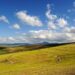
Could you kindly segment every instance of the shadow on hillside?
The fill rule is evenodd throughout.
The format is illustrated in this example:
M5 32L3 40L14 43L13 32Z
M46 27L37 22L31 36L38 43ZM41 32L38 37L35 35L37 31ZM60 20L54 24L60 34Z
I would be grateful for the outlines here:
M24 46L30 50L34 50L46 48L52 47L63 46L61 45L73 44L71 43L63 43L59 44L56 43L52 44L37 44L28 46Z
M61 44L56 43L52 44L39 44L27 45L28 46L24 45L17 46L11 47L10 46L8 47L3 46L5 47L1 46L3 47L0 46L0 54L15 53L15 52L28 51L39 50L45 48L55 47L63 45L71 44L75 44L73 43L63 43Z

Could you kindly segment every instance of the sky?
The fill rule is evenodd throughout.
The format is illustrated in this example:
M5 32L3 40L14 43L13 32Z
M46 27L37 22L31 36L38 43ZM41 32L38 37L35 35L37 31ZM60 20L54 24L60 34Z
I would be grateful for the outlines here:
M0 43L38 43L42 42L57 43L55 42L59 43L70 42L75 42L75 0L0 0Z

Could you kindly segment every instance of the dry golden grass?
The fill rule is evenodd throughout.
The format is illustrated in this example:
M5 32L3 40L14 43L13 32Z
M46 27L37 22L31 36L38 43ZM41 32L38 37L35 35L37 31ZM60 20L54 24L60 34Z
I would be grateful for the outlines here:
M12 53L8 54L0 55L0 75L75 75L75 44L68 44L70 45L65 45L49 48L45 48L37 50L27 51Z

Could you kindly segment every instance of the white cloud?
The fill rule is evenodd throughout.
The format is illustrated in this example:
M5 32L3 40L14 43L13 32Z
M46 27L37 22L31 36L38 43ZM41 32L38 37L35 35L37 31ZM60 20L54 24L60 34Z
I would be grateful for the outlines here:
M69 27L66 27L62 30L65 32L71 33L75 33L75 27L73 26Z
M10 36L6 38L0 38L0 40L1 42L14 43L17 42L17 43L20 42L20 43L22 42L23 43L25 42L25 43L40 43L40 42L49 42L49 43L55 43L55 42L59 42L59 43L61 42L64 43L64 42L75 42L75 33L71 33L75 31L72 31L72 29L68 30L68 28L65 29L65 31L62 31L62 32L51 31L51 30L32 30L27 33L25 33L25 36L24 33L23 33L17 36L17 37L12 37L12 36ZM71 28L73 28L72 26ZM67 31L68 30L68 31Z
M15 38L11 37L6 38L9 40L7 41L15 41Z
M57 19L57 25L59 25L61 27L65 27L67 24L68 26L68 24L67 20L63 19L64 18L61 18Z
M56 26L55 21L57 18L57 16L51 13L51 9L50 4L47 4L47 10L45 14L48 20L47 22L48 28L49 29L56 29Z
M16 23L16 24L13 25L13 28L16 29L20 29L20 25Z
M0 37L0 43L9 43L16 42L16 39L14 37L10 36L8 37Z
M55 30L59 28L60 27L64 27L68 25L68 21L66 19L56 16L58 15L52 14L52 11L50 5L48 3L47 8L47 10L45 14L48 20L47 22L48 28L48 29Z
M56 29L57 28L54 22L53 21L49 21L48 24L48 29Z
M75 27L71 27L70 30L71 33L75 33Z
M6 23L9 23L8 19L4 16L0 16L0 21L2 21Z
M35 26L42 26L43 25L40 19L36 16L31 16L28 14L26 14L28 13L24 11L20 11L16 13L17 17L22 21L30 25Z
M51 42L49 43L56 42L74 42L75 40L75 33L69 32L63 31L65 32L56 32L48 30L40 30L38 31L30 31L30 33L32 37L32 39L33 37L35 41L36 40L40 39L39 42L41 41L45 42L43 41L47 42ZM36 39L35 40L35 38L36 38Z
M49 38L53 35L48 33L51 33L47 30L40 30L38 31L30 31L31 34L33 38L37 38L44 39Z
M0 43L3 43L7 41L7 39L2 37L0 37Z
M19 42L32 43L47 42L53 43L54 42L75 42L75 27L74 26L70 26L69 28L69 24L68 21L64 18L56 16L58 15L53 14L51 8L49 4L47 6L47 10L45 14L47 18L47 20L48 30L41 30L43 29L37 30L32 30L26 33L24 33L24 32L19 35L19 32L17 37L8 36L10 37L4 38L0 38L0 41L7 42ZM31 16L28 14L26 13L28 12L21 11L19 12L16 13L16 14L19 19L24 22L30 25L35 26L42 26L43 24L37 16ZM16 29L20 29L20 25L16 23L16 24L13 25L13 28Z
M57 16L51 13L51 9L49 4L47 4L47 7L48 11L46 13L46 17L50 20L54 20L58 17Z

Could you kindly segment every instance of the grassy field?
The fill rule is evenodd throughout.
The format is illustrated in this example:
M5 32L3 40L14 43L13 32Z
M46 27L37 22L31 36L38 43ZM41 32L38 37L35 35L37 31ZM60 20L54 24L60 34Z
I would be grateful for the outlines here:
M23 47L7 48L2 48L0 51L1 52L0 55L1 53L0 58L0 75L75 75L75 44L69 44L67 45L58 46L54 47L51 47L39 49L37 47L37 50L33 50L29 51L31 50L28 51L28 49L31 49L29 48ZM15 51L16 52L12 53L14 50L20 50L19 52ZM9 53L10 51L11 53ZM26 50L27 49L27 52ZM22 50L24 51L21 51Z

